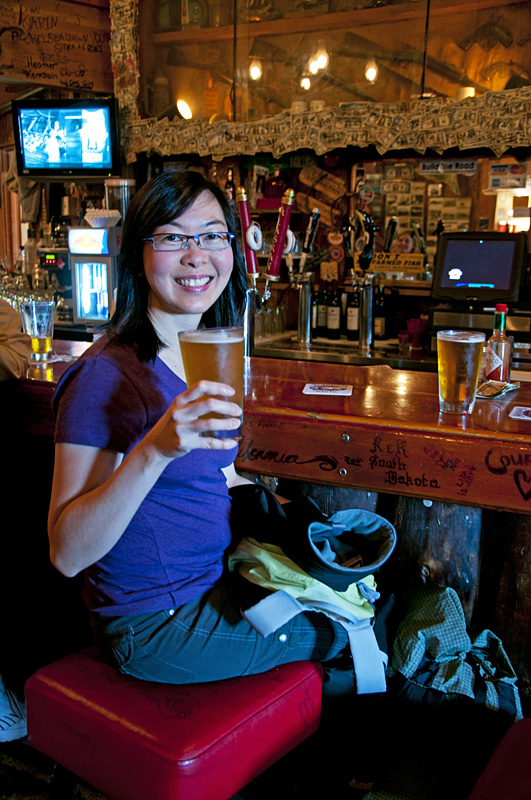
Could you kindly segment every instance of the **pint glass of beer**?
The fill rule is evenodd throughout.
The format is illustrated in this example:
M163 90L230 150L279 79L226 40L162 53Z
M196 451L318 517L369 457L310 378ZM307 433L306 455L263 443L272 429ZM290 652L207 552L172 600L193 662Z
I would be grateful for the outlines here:
M468 414L472 413L474 406L485 338L485 333L473 331L446 330L437 332L439 403L441 412L461 414Z
M52 346L54 323L55 302L51 301L37 301L33 300L20 303L20 310L22 321L23 331L31 337L31 359L35 361L46 361L50 359L52 355Z
M225 327L227 328L203 329L179 332L179 340L188 387L203 379L227 384L235 388L235 396L227 399L243 408L244 366L244 336L243 327ZM241 423L238 429L210 431L206 435L222 438L241 439ZM208 413L204 418L221 418L218 413Z

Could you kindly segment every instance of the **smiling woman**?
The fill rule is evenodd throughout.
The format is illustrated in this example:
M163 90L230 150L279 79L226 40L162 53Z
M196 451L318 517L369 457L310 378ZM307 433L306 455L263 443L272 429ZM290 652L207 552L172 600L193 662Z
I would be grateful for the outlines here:
M143 187L133 198L124 225L116 308L110 323L110 331L118 334L122 342L137 343L141 357L146 360L154 358L164 346L152 316L167 293L160 288L166 271L166 289L173 280L200 282L208 287L201 295L201 302L196 303L190 313L202 315L200 321L208 327L239 324L245 299L246 283L244 262L236 240L237 227L233 212L225 194L218 186L194 171L168 171ZM194 236L228 231L231 240L229 248L216 251L207 250L196 241L188 239L188 246L180 251L168 246L170 238L176 238L176 234ZM166 244L161 251L159 244L161 234L165 234ZM182 325L196 327L200 320L196 319ZM185 306L183 312L191 310ZM170 291L168 299L174 296Z
M346 630L336 621L316 612L303 613L283 626L279 636L263 638L241 614L240 581L226 569L226 555L232 541L230 489L247 481L233 470L242 410L230 385L205 378L186 386L178 333L239 324L246 288L244 264L236 239L236 225L227 197L217 186L193 171L172 171L158 176L136 194L126 213L120 257L116 309L106 333L69 368L58 383L53 402L57 411L55 466L48 524L52 562L67 577L85 571L84 597L100 647L120 671L146 679L180 684L216 680L264 671L286 662L307 659L334 660L348 644Z

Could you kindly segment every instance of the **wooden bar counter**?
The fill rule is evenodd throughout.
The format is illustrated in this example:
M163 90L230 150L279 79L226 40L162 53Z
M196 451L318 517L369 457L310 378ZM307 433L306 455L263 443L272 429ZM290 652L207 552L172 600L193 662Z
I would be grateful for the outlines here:
M277 479L279 492L291 497L303 493L313 496L326 514L345 507L365 507L389 519L397 529L398 545L377 583L395 593L421 578L452 586L459 593L468 623L475 628L489 628L500 636L519 677L524 704L531 699L531 578L531 420L514 420L508 415L516 405L531 409L531 383L494 400L479 399L470 418L438 414L437 374L399 370L384 366L351 366L303 361L251 358L246 377L243 435L236 463L238 471ZM41 448L46 480L43 498L49 489L53 455L52 439L54 423L50 405L54 384L68 365L57 361L40 372L31 372L28 378L0 385L0 420L4 439L22 447ZM79 356L88 343L57 341L55 352ZM329 394L309 395L302 391L309 384L328 384ZM338 395L332 388L338 384L352 386L351 395ZM27 461L19 457L21 475Z
M247 471L342 486L531 514L531 384L522 383L520 388L494 400L478 399L473 414L469 418L439 413L437 374L397 370L385 366L361 367L253 358L245 404L244 435L236 465ZM303 394L304 386L312 384L329 384L330 395ZM516 406L528 407L530 416L526 421L510 419L509 412ZM334 394L333 385L346 384L352 387L351 397Z

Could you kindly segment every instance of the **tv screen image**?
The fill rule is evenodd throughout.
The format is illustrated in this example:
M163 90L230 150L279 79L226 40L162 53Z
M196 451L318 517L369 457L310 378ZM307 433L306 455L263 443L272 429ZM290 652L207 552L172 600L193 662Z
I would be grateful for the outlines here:
M508 289L510 282L515 242L504 240L487 242L484 238L476 241L466 240L449 240L446 251L445 269L441 277L440 286L469 289L489 288Z
M519 233L489 232L466 232L462 233L444 233L440 235L435 261L432 288L433 298L448 300L459 303L513 302L518 299L521 280L527 256L526 235Z
M118 169L116 118L113 101L40 101L13 102L14 127L17 144L17 163L19 174L31 176L62 175L103 175L116 174Z

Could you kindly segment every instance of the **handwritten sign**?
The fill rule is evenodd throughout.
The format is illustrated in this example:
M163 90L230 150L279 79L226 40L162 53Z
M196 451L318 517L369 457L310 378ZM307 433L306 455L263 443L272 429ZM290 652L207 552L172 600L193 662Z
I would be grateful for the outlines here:
M10 0L0 4L0 79L7 81L18 81L42 85L50 85L71 89L81 89L109 92L113 92L113 83L109 42L110 38L110 22L108 9L51 0L40 0L34 3L20 3Z

